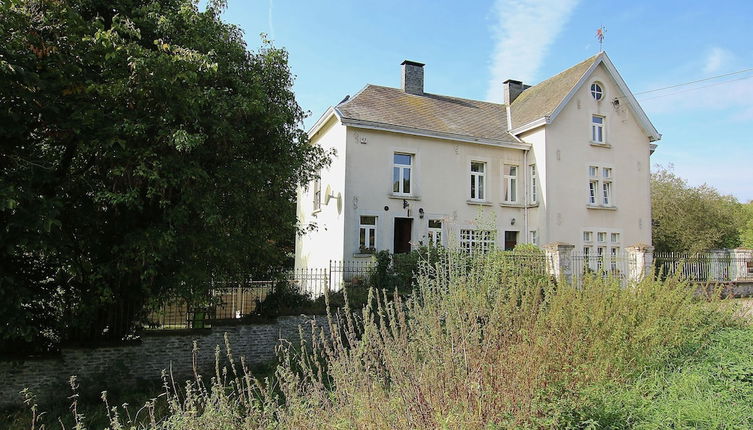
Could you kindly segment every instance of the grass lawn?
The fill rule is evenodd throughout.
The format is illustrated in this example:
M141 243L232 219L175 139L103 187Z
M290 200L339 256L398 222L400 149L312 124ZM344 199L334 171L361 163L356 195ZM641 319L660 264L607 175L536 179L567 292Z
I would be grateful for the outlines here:
M715 333L709 340L708 346L698 355L674 369L667 369L646 375L628 386L604 386L593 389L589 396L590 400L571 421L574 426L580 428L621 429L749 429L753 428L753 326L737 328L728 328ZM747 303L753 303L753 300L747 299Z

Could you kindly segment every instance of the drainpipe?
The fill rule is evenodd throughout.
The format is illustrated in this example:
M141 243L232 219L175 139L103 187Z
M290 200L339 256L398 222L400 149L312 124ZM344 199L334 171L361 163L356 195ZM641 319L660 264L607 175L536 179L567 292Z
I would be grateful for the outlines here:
M523 168L524 185L525 189L524 194L524 243L528 243L529 238L528 225L528 209L529 203L528 168L528 161L527 163L529 149L525 149L524 152L524 170Z

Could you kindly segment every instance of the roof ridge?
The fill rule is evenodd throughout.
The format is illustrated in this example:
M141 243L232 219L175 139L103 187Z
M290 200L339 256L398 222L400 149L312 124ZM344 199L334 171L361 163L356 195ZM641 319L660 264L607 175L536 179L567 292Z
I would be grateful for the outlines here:
M339 108L338 107L346 105L352 101L369 87L372 84L367 84L363 87L352 96L348 96L348 98L340 103L339 103L333 107L335 108Z
M482 100L453 96L441 94L425 92L421 95L406 93L401 89L399 88L373 84L368 84L365 86L369 86L394 90L402 92L406 95L420 97L424 95L428 95L446 98L471 102L488 104L498 106L507 106L506 104L502 103L491 102ZM354 95L351 100L356 96Z
M478 139L495 139L503 141L515 141L515 138L507 133L506 114L507 106L503 104L493 103L470 99L427 93L420 95L405 93L402 89L372 84L367 84L361 92L335 108L343 119L389 124L396 126L413 128L454 135L463 135Z

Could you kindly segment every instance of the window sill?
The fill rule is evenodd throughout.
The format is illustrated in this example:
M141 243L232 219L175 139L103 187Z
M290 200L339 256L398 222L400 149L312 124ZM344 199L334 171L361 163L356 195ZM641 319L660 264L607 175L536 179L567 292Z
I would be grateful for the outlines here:
M422 200L420 196L412 195L405 195L390 193L386 196L391 199L406 200L418 201Z
M612 145L608 143L604 143L594 142L590 142L590 146L604 148L608 149L612 147Z
M369 258L374 256L376 254L372 253L354 253L353 256L353 258Z
M474 200L467 200L466 203L470 205L487 206L492 206L492 202L488 201Z
M499 204L500 207L511 208L525 209L526 208L535 208L539 206L539 204L537 203L530 204L526 205L518 203L506 203L504 202Z
M587 209L602 210L616 211L618 207L614 206L602 206L590 205L586 205Z

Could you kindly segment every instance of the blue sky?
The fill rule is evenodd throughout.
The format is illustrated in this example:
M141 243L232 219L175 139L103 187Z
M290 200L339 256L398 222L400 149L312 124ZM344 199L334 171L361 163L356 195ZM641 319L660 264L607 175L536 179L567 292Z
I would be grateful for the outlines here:
M265 33L278 46L289 50L291 71L297 76L294 90L301 106L312 114L306 121L307 128L330 106L336 104L346 95L355 93L367 83L396 87L400 85L400 64L405 58L425 63L425 88L427 92L483 100L500 101L502 80L512 78L535 84L599 52L595 31L602 23L607 29L603 46L634 94L753 67L753 2L747 1L588 1L566 0L555 1L511 0L459 2L441 1L342 1L230 0L223 18L243 28L250 50L259 47L259 33ZM693 185L708 184L743 201L753 200L753 71L636 96L663 138L651 164L674 165L674 171Z

